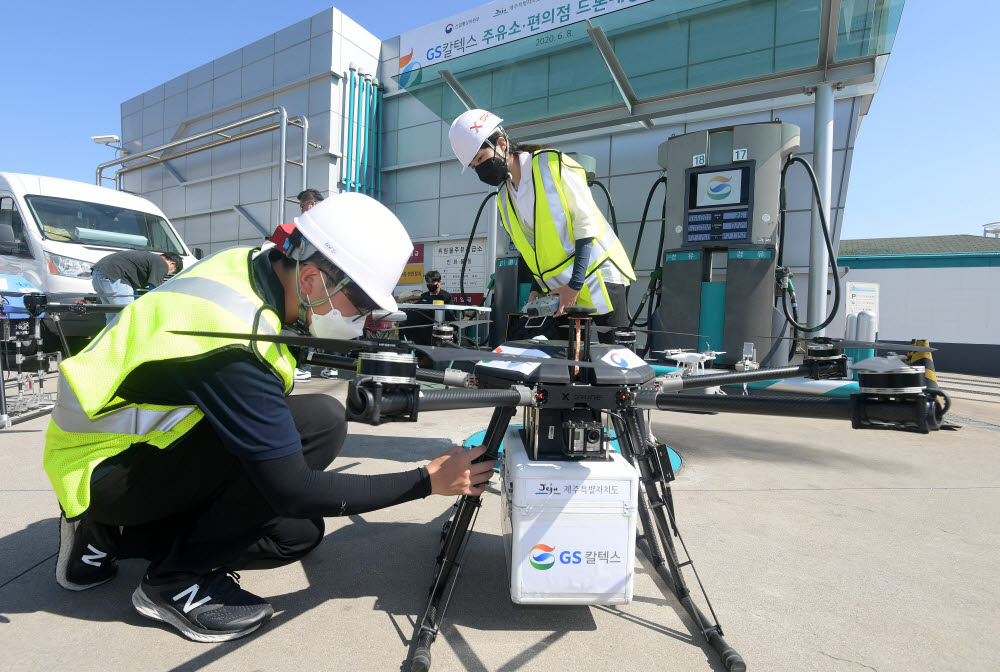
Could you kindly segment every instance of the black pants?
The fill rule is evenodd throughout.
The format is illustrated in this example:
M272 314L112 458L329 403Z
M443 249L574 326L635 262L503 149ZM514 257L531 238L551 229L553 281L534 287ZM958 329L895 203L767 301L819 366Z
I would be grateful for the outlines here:
M118 557L143 557L151 560L147 579L154 583L185 579L225 565L249 563L259 560L291 561L305 555L321 542L325 531L323 518L307 520L278 517L249 479L239 459L227 452L206 420L201 422L185 437L169 449L161 450L147 444L137 444L100 464L91 481L91 504L86 515L98 523L124 527ZM300 434L305 461L313 470L325 470L337 456L347 433L343 407L337 400L325 395L299 395L286 398L296 427Z

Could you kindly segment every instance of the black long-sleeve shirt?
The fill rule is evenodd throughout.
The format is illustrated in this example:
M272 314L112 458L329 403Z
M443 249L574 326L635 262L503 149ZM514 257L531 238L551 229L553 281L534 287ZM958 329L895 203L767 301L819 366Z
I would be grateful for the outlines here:
M116 394L129 402L168 405L195 405L201 410L227 451L239 458L255 485L279 515L304 518L360 513L427 496L431 491L429 475L424 467L400 473L376 475L358 475L316 471L309 468L303 457L300 438L284 396L283 383L251 354L239 349L228 349L193 361L164 360L145 364L130 373ZM283 289L264 254L253 262L255 283L268 303L284 314Z
M129 250L111 254L101 259L93 266L93 270L101 271L112 282L123 281L134 289L146 289L151 285L156 287L162 284L169 270L169 266L162 256L158 253L139 250Z

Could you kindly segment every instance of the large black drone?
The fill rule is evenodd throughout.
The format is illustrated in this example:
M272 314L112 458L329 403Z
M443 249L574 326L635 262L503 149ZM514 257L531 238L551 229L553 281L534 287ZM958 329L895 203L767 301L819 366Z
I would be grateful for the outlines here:
M723 633L679 532L669 484L674 478L666 446L651 437L643 412L648 409L759 414L849 420L856 429L886 429L926 433L939 428L949 405L946 394L925 387L923 367L908 366L898 357L871 358L859 373L859 392L848 399L832 398L761 397L683 394L685 390L796 377L817 379L843 377L848 373L842 344L830 339L809 342L803 365L655 380L654 370L634 353L635 331L616 331L614 346L591 342L592 326L584 308L567 308L571 334L569 340L510 342L490 353L451 345L421 346L399 341L342 341L299 336L274 336L197 332L178 333L272 342L327 351L307 355L312 364L357 371L348 386L347 419L372 425L400 421L416 422L421 412L473 408L494 408L484 439L486 451L480 460L496 460L502 440L518 407L525 409L524 443L532 460L600 459L606 455L609 437L605 422L609 418L618 440L621 453L640 473L638 544L729 671L746 670L744 660L723 638ZM442 543L428 602L414 632L408 658L412 671L425 672L431 667L431 646L438 635L456 583L481 496L461 496L442 532ZM417 368L417 353L435 362L476 362L473 372ZM683 569L692 573L711 618L696 604ZM456 390L420 389L419 380L463 389ZM543 356L511 354L527 349L541 352ZM893 346L910 351L930 350L914 346ZM682 560L672 538L676 537L685 556ZM497 366L501 361L534 366Z

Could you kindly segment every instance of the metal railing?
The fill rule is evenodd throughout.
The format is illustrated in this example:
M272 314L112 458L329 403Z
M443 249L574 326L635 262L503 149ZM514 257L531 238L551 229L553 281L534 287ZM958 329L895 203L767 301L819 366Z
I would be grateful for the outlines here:
M279 192L275 226L285 223L284 212L286 201L286 164L300 166L302 175L302 190L307 189L308 161L308 119L303 115L289 119L286 110L281 106L150 149L120 157L114 160L100 164L96 170L95 182L99 187L105 179L114 179L116 189L122 190L122 179L124 174L224 145L277 130L279 131ZM287 160L287 128L290 124L302 130L302 161ZM258 122L277 115L279 120L237 134L227 135L227 131ZM213 136L219 136L219 139L164 155L169 150ZM104 175L105 168L121 165L112 178ZM136 163L140 158L147 160Z

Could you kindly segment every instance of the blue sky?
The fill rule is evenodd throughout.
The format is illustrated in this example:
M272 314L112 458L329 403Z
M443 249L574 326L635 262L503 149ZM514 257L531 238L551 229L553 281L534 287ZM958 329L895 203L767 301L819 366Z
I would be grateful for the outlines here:
M0 70L6 95L0 110L0 170L50 175L91 182L96 164L113 158L113 151L90 142L91 135L120 132L120 103L171 78L331 6L330 0L304 0L287 4L249 0L238 3L209 0L82 2L61 0L54 2L5 2L3 36L0 40ZM985 0L971 0L953 5L925 0L908 1L881 87L857 138L849 189L843 236L849 238L958 233L981 234L981 224L1000 220L1000 197L991 181L1000 152L1000 79L995 70L996 27L1000 21L1000 4ZM390 0L342 0L333 4L382 39L477 6L476 0L436 0L432 4Z

